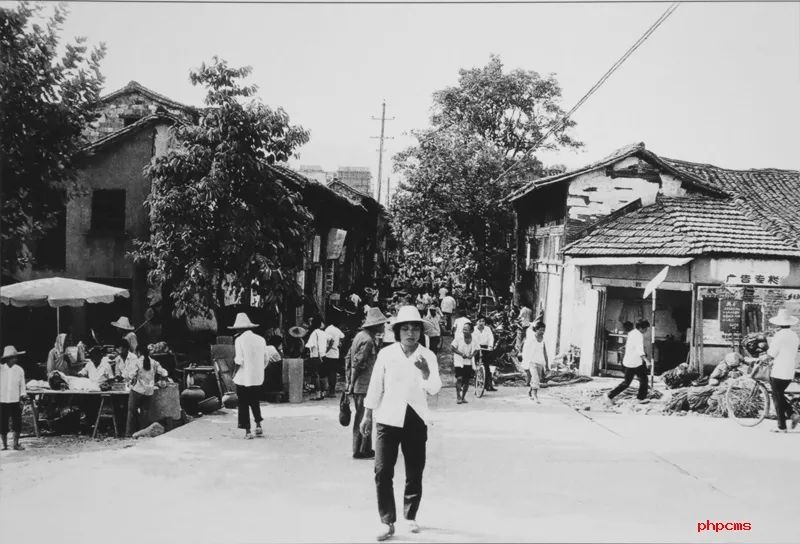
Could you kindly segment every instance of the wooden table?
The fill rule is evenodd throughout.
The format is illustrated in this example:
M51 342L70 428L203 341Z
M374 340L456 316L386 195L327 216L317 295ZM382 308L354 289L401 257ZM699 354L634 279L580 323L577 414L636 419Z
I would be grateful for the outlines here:
M97 430L104 405L107 399L110 400L114 397L128 397L129 391L116 391L112 390L106 391L55 390L31 390L26 392L31 400L34 430L36 437L40 437L38 425L39 416L38 403L44 396L57 397L68 397L79 396L100 397L100 403L96 420L93 427L92 438L96 437ZM119 433L117 425L116 417L114 417L113 422L115 437L119 437ZM112 409L114 407L112 402Z

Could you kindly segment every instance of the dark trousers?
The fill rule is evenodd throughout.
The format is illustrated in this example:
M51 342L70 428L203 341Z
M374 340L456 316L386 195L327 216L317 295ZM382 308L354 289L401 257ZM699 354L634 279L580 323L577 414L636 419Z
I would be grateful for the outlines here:
M415 520L422 494L422 477L426 459L427 426L410 406L406 410L404 423L402 428L377 423L376 438L375 478L379 513L382 522L387 524L396 522L396 509L393 488L394 469L398 454L398 447L402 449L404 460L406 478L404 496L404 519Z
M485 388L489 390L494 388L492 380L490 365L493 361L493 352L489 351L481 351L480 358L482 366L483 365L485 373Z
M647 398L648 388L648 383L647 366L643 364L636 368L625 367L625 372L623 381L614 389L609 394L609 398L613 398L626 389L631 383L634 377L637 377L639 384L639 390L637 396L638 400L643 400Z
M254 421L258 427L262 420L259 397L262 386L246 386L236 385L236 389L238 400L238 428L249 431L251 427L250 418L250 412L252 411Z
M364 404L365 394L354 393L352 395L354 403L353 441L352 447L354 456L359 455L367 455L372 453L372 444L371 435L365 436L361 433L359 428L365 412Z
M338 372L340 365L340 359L336 358L325 357L322 367L323 370L328 383L328 391L329 395L335 395Z
M21 421L22 411L20 402L15 402L13 403L0 403L0 434L6 435L9 431L9 428L15 433L21 433ZM9 425L9 419L11 423L10 428Z
M452 313L442 312L445 322L445 329L447 332L447 334L452 334Z
M126 436L130 437L135 432L141 429L147 424L149 416L149 411L152 399L152 395L144 395L135 391L131 390L128 397L128 404L126 430Z
M791 418L794 412L789 401L785 395L785 390L792 381L770 377L770 381L773 399L778 420L778 429L786 429L786 420Z

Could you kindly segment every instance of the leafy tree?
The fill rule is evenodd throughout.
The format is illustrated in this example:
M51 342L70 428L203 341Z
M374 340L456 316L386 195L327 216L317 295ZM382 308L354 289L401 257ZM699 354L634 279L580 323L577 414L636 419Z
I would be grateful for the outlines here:
M229 287L238 291L252 289L271 305L278 304L297 290L294 274L302 259L302 248L311 216L302 204L300 195L284 184L270 165L287 160L297 147L309 141L309 133L300 127L290 125L287 113L280 108L273 110L253 97L257 87L241 85L240 80L250 74L251 67L233 68L215 56L209 66L205 64L190 73L191 83L207 87L206 109L198 123L177 126L174 130L176 145L166 154L156 159L145 171L153 187L146 203L150 210L151 239L137 244L136 260L150 266L149 279L152 284L166 286L177 315L208 317L222 307L224 296L223 281L228 274L234 278Z
M392 203L393 226L407 246L423 250L431 261L450 258L456 239L465 255L464 262L474 261L475 267L466 266L461 278L465 281L485 281L497 291L504 292L511 274L513 218L510 206L499 201L528 180L559 169L546 169L531 151L544 134L562 121L565 112L560 108L561 89L554 75L543 77L534 71L518 70L504 72L500 58L493 55L485 67L459 71L459 84L434 93L431 128L411 132L418 142L395 156L395 168L405 179ZM576 148L582 145L568 134L575 122L569 121L537 148L542 149ZM499 177L512 164L518 165L510 175Z
M43 18L42 7L22 3L13 8L0 7L0 137L2 144L2 186L0 190L0 230L2 234L2 269L6 274L33 264L30 246L54 226L58 211L67 199L81 192L76 176L81 150L87 142L81 132L94 117L91 105L99 98L103 82L99 65L105 54L105 46L101 44L89 51L85 38L77 37L73 43L67 43L64 56L58 57L59 34L67 14L67 9L59 4L47 20Z

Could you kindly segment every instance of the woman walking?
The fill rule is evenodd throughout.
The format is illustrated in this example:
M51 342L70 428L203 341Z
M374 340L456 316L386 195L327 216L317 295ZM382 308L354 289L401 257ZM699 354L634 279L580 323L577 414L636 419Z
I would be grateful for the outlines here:
M261 424L260 398L266 369L270 359L271 353L274 358L275 351L267 349L266 339L251 331L259 325L252 323L246 313L241 312L237 315L234 325L228 328L239 334L234 341L235 354L234 361L236 369L233 379L238 399L238 427L245 430L245 439L252 439L250 413L251 411L256 427L255 432L256 436L262 436L263 432Z
M427 426L430 418L426 395L436 395L441 387L436 355L419 343L423 330L423 320L414 306L403 306L398 312L392 329L398 341L379 352L373 371L364 403L366 409L361 425L361 431L365 436L370 434L374 415L376 423L375 449L376 453L375 472L378 506L382 526L376 537L379 542L390 538L395 532L396 511L393 484L394 469L398 454L398 448L402 447L405 465L404 516L412 533L420 532L416 520L422 493L422 477L426 459Z
M773 398L778 419L777 426L772 432L786 432L786 420L790 418L792 430L800 423L800 417L793 409L785 394L785 390L795 377L797 352L800 345L800 340L791 327L799 322L798 318L790 315L787 309L782 308L775 317L768 319L770 323L780 327L769 343L769 348L766 355L773 359L770 375L770 382Z
M455 368L456 384L457 404L462 404L468 402L465 397L474 374L475 356L479 348L477 342L473 337L471 322L468 321L462 324L461 334L456 334L452 342L453 362Z
M375 457L370 435L363 435L360 430L360 425L365 412L364 401L379 348L380 338L384 331L384 325L387 320L379 308L371 308L368 313L360 331L355 337L345 358L345 369L346 389L353 399L355 409L353 427L353 459L369 459Z

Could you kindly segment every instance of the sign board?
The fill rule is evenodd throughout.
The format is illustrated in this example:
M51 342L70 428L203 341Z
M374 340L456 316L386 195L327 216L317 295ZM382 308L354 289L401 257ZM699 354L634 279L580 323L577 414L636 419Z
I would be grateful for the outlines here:
M327 246L326 251L328 259L339 259L343 252L343 248L347 234L346 230L331 228L329 231L327 238Z
M710 263L710 271L711 278L729 285L749 285L769 287L781 286L790 273L790 265L788 260L760 259L712 259Z
M741 337L742 331L743 309L743 301L734 299L719 299L720 309L720 330L722 334L733 339L737 339Z

